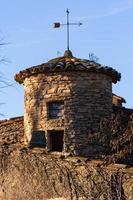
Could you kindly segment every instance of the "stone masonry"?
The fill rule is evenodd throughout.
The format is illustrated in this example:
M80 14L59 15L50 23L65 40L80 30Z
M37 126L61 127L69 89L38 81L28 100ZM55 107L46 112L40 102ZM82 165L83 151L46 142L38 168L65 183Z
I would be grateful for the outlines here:
M88 132L95 132L99 130L100 119L105 118L111 120L112 116L112 82L116 83L120 78L120 74L116 71L108 67L104 67L97 63L86 60L78 59L74 57L67 52L68 54L65 53L64 57L54 59L43 65L38 66L27 69L21 72L14 77L20 83L24 83L25 100L24 123L25 137L24 139L26 144L29 144L31 140L33 131L44 131L46 137L47 143L46 148L48 151L50 144L49 131L64 131L63 142L63 152L70 153L76 155L84 155L84 156L90 152L90 148L87 142L87 136ZM63 114L61 118L57 119L49 119L48 106L49 102L63 102L64 106ZM100 150L102 147L97 145L96 148Z
M24 142L24 118L22 117L15 117L17 118L12 118L8 120L0 120L0 145L4 144L8 145L11 144L15 144L17 143L18 145Z
M86 140L87 136L87 131L91 129L95 131L99 128L99 120L103 117L111 118L112 110L112 100L111 79L105 75L92 73L87 74L84 72L78 72L74 73L68 72L59 74L53 73L45 75L46 74L41 74L25 79L24 83L25 99L25 111L24 117L25 135L27 140L30 141L31 137L32 131L37 131L44 130L47 138L48 131L53 130L64 130L64 151L68 152L72 152L75 154L80 153L87 148ZM47 103L51 101L64 101L64 116L60 119L48 119L48 114Z

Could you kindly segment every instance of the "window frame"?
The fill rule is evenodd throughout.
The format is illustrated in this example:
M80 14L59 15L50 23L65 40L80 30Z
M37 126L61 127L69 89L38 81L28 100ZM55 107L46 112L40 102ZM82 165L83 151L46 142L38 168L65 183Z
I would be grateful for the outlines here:
M64 101L60 100L62 101L55 101L57 100L53 101L47 102L47 109L48 115L48 119L59 119L63 118L64 110Z

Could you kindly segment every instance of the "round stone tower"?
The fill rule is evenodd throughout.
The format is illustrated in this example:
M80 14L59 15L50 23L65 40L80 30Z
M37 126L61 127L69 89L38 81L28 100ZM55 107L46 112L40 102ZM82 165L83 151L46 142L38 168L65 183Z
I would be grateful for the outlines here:
M36 66L27 69L19 72L15 77L16 81L24 84L24 106L25 104L24 117L25 143L30 145L33 134L35 138L41 134L45 134L46 150L53 151L61 151L71 153L75 155L85 155L89 154L90 149L87 138L88 132L97 132L99 129L100 119L105 118L111 120L112 114L112 82L115 83L120 80L120 74L115 70L109 67L103 66L93 61L83 59L75 58L70 51L66 51L63 57L59 57L51 60L46 63Z

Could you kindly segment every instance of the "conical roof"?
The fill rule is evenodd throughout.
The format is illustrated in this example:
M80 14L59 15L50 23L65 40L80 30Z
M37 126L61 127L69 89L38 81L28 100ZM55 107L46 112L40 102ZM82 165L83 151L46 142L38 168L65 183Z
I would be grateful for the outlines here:
M46 63L41 64L36 66L31 67L19 72L19 73L15 75L15 80L21 84L25 79L26 78L36 74L42 73L68 71L81 71L92 72L105 74L111 77L113 83L115 83L118 81L120 81L121 75L120 73L119 73L114 69L110 67L106 66L104 66L94 61L89 61L91 60L77 58L73 56L71 51L70 50L66 50L68 51L65 51L64 56L55 58L51 60L50 60Z

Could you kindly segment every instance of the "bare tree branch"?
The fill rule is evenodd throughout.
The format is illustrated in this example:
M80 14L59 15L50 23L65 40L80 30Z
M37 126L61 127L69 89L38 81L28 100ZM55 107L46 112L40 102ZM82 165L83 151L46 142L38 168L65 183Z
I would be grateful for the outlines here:
M6 88L7 87L15 85L12 83L10 83L7 81L6 80L3 73L1 71L0 74L0 89ZM8 62L8 61L6 57L2 57L1 55L0 59L0 63L4 63L4 64ZM8 43L3 42L4 40L2 37L0 40L0 48L1 48L5 45ZM0 112L0 116L2 117L6 117L5 116L4 114ZM0 103L0 107L1 106L5 103Z
M89 60L91 61L98 62L99 60L99 59L95 54L91 52L90 54L89 52Z

